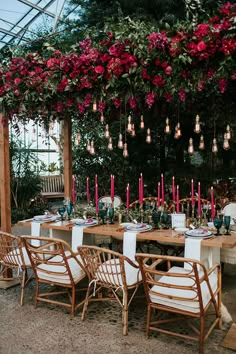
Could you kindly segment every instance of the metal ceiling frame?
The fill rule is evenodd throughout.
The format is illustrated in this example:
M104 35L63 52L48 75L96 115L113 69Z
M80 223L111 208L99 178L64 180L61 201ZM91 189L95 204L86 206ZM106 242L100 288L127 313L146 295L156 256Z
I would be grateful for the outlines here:
M25 33L29 32L34 33L28 29L31 24L40 16L44 14L50 17L55 19L53 29L55 31L58 22L64 22L60 16L64 7L66 0L64 0L63 4L58 15L57 12L53 13L46 9L51 6L54 2L59 0L47 0L48 2L43 7L39 6L42 0L38 0L36 4L35 4L28 0L17 0L17 1L26 5L30 7L30 9L18 20L13 24L10 22L3 19L0 19L1 20L8 23L12 25L9 30L3 29L5 28L0 27L0 42L5 44L2 49L8 46L17 38L19 38L18 45L20 41L28 42L28 40L24 38ZM33 10L37 10L39 12L34 15L31 19L27 21L23 28L19 25ZM11 36L12 38L7 41L5 36ZM21 29L15 32L13 31L18 29L17 28ZM3 34L1 37L1 32Z

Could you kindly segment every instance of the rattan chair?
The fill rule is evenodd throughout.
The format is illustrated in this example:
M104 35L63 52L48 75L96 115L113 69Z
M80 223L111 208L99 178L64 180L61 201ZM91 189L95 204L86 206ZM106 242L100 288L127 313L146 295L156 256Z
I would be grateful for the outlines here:
M221 272L220 265L216 265L207 271L203 264L197 261L180 257L162 256L146 254L136 254L136 260L138 261L142 274L143 281L147 302L147 316L146 333L149 337L149 331L155 331L173 335L187 339L199 341L201 354L203 351L204 340L207 339L212 330L217 326L221 329ZM193 319L200 319L200 330L195 327L193 323L189 323L195 335L186 334L174 331L179 327L172 329L170 324L175 321L188 322L194 322ZM211 315L215 317L210 326L209 330L205 333L205 319L207 315ZM166 313L164 317L156 320L151 320L151 315L153 310L157 310L158 317L166 312L173 315L169 318ZM186 268L176 266L180 263L186 265ZM171 265L174 261L174 266Z
M36 284L35 301L34 299L35 309L37 306L37 302L40 301L64 306L71 309L71 316L74 317L74 313L77 308L83 304L84 300L76 305L75 301L76 289L77 284L86 277L85 271L84 271L80 261L80 257L73 252L68 243L62 240L52 238L42 237L22 236L21 239L22 239L30 260L35 276ZM43 293L38 292L40 283L48 284L66 288L66 290L58 291L57 290ZM66 293L67 293L69 298L69 303L64 301L54 300L50 299L51 296L57 296ZM30 243L34 240L40 240L40 246L35 246Z
M21 307L24 303L24 293L25 287L28 282L32 277L28 277L27 270L31 268L31 264L26 251L19 236L15 236L11 234L3 232L0 232L0 275L4 277L1 278L2 281L9 281L13 280L17 277L20 281L21 285L21 292L20 301ZM13 273L11 277L7 277L8 271L9 268L16 271L16 275L15 277Z
M223 264L225 263L232 264L236 264L236 247L230 249L222 248L221 247L220 254L220 259ZM227 203L222 209L222 213L226 216L226 215L231 217L234 221L236 224L236 203L234 202L229 202L231 203Z
M94 246L78 246L78 251L89 279L89 284L82 314L82 320L84 320L88 305L89 302L94 301L103 301L114 300L118 302L122 308L123 335L128 335L128 308L142 280L138 265L134 263L128 258L116 252L107 249ZM103 288L107 289L107 296L101 297ZM132 289L132 293L128 299L128 291Z

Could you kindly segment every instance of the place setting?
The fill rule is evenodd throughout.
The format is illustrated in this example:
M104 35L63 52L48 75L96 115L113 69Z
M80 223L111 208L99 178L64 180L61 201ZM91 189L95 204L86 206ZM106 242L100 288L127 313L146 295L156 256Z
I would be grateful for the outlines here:
M138 233L145 232L152 230L152 226L148 224L144 223L122 223L120 224L125 231L134 232Z

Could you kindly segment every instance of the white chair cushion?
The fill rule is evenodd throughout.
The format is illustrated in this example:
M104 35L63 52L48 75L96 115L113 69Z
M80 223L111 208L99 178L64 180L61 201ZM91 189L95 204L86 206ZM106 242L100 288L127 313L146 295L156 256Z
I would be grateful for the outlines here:
M66 268L62 265L59 264L62 262L62 256L58 255L50 259L50 262L57 263L58 263L58 265L42 264L37 267L37 274L39 278L39 279L44 280L50 281L52 283L71 284L71 281ZM74 281L76 284L84 275L85 277L85 273L83 270L73 257L68 260L68 264ZM81 263L81 259L80 256L76 256L76 257ZM51 273L48 273L40 271L40 269L50 272ZM70 252L66 252L67 257L69 253Z
M105 283L114 285L118 286L122 286L123 285L122 278L120 272L120 262L118 258L117 259L113 259L109 261L104 262L103 264L99 266L98 271L96 274L96 278L101 281ZM126 280L127 286L131 286L142 280L141 272L140 272L139 268L135 268L125 261L125 268Z
M20 253L19 248L17 248L7 254L7 256L3 257L3 261L6 263L8 263L8 259L9 257L14 258L14 260L16 263L16 265L22 266L22 260L20 256ZM31 264L26 250L25 247L22 247L22 252L24 260L25 265L27 266L31 266Z
M195 291L182 289L171 288L155 285L150 290L149 295L152 302L155 303L183 310L194 313L199 313L200 311L198 297L196 297L197 293ZM188 278L178 277L162 276L158 281L167 284L187 286L191 286L195 283L194 279ZM210 299L210 293L207 286L205 281L201 283L201 290L203 302L204 309L208 303ZM213 292L217 289L217 276L214 272L209 275L209 281ZM173 267L168 271L180 274L184 274L189 273L189 270L179 267ZM172 296L178 297L177 296L185 298L186 300L171 299ZM155 292L169 296L169 298L165 298L155 293ZM198 300L193 302L188 300L193 299Z

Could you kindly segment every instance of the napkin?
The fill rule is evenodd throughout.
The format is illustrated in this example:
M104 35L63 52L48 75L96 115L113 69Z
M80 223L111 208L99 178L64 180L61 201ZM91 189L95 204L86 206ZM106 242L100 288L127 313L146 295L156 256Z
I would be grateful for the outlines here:
M186 238L185 241L185 246L184 257L186 258L198 260L200 261L201 259L201 239L196 239ZM185 263L184 266L185 269L189 269L192 267L187 263Z
M77 252L77 247L82 245L83 243L83 231L84 227L73 226L72 231L72 250L75 252Z
M40 235L40 224L41 223L37 222L32 221L31 224L31 235L37 237L41 236ZM31 243L32 245L37 247L40 246L40 241L36 240L32 240Z
M130 232L126 231L128 232L124 232L123 243L123 255L124 255L129 258L133 261L135 260L136 248L136 233L134 232Z

